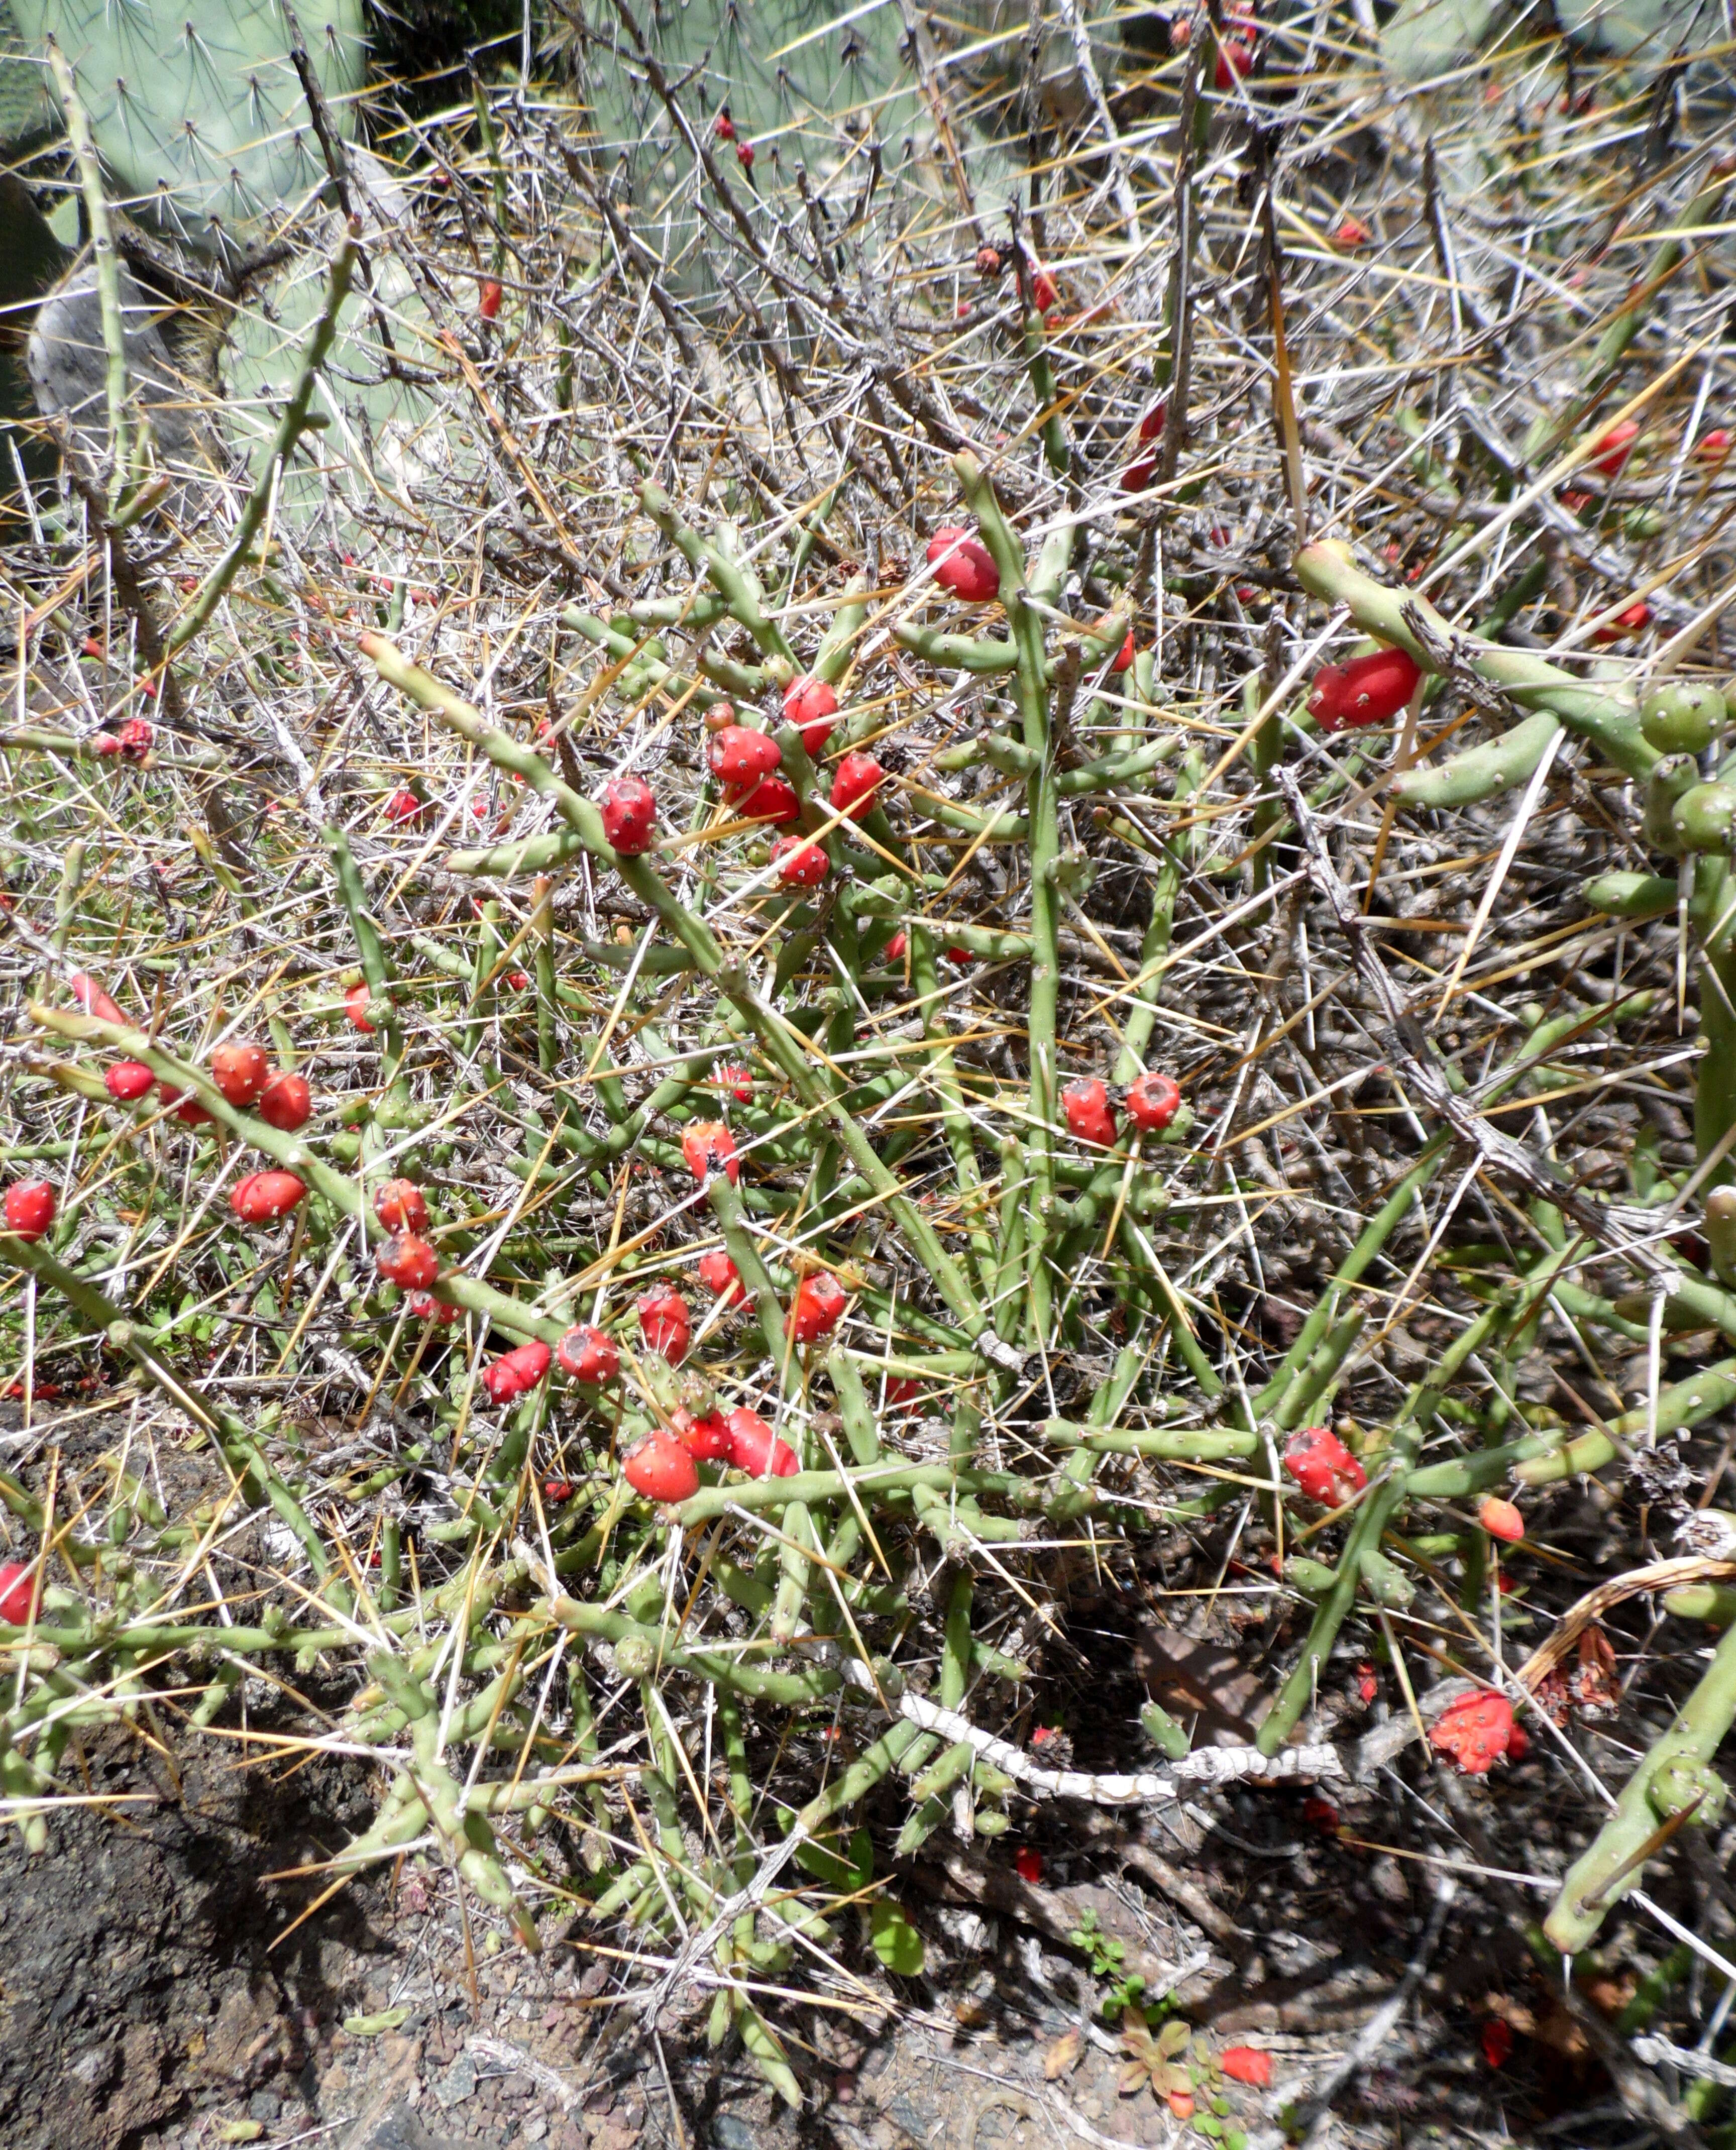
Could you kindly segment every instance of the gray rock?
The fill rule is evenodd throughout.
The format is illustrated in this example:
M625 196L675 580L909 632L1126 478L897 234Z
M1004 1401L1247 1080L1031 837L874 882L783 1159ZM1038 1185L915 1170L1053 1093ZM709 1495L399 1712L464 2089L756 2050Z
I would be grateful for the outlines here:
M363 2116L349 2134L341 2139L341 2150L463 2150L454 2138L431 2134L404 2097L399 2097Z
M94 263L88 261L71 272L42 302L28 341L25 361L36 401L43 416L67 424L93 472L105 472L109 451L106 353ZM123 265L118 271L129 378L134 402L144 406L154 431L158 467L185 479L208 465L194 413L199 399L196 385L179 371L153 316L152 305Z

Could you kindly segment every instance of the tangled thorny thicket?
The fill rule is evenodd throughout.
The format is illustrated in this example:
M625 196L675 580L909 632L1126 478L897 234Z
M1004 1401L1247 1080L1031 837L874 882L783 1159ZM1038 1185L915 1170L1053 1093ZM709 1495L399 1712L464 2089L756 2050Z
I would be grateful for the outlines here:
M643 2008L692 2001L799 2102L786 2011L921 1961L899 1880L932 1835L1042 1835L1031 1799L1141 1804L1193 1842L1232 1778L1312 1812L1465 1878L1451 1919L1654 1970L1647 2006L1710 2049L1729 1941L1716 1749L1736 1708L1736 1639L1701 1648L1730 1612L1736 1527L1716 1512L1736 1396L1736 1252L1718 1196L1736 1117L1736 922L1716 687L1733 590L1728 103L1715 67L1590 72L1544 41L1426 94L1390 96L1353 18L1212 26L1042 125L1040 187L972 199L959 159L882 157L869 113L782 159L734 157L699 84L650 71L667 158L633 194L558 81L376 134L306 222L290 300L237 300L258 394L179 416L185 463L151 480L148 395L66 432L68 481L20 501L3 563L12 629L7 854L8 1465L6 1811L45 1855L96 1729L375 1757L379 1817L316 1885L414 1850L527 1946L577 1918ZM1179 2112L1211 2072L1132 2013L1129 2052ZM1623 2095L1668 2132L1673 2097L1596 2019ZM928 52L922 93L944 146L950 74ZM194 293L178 346L184 384L211 330Z

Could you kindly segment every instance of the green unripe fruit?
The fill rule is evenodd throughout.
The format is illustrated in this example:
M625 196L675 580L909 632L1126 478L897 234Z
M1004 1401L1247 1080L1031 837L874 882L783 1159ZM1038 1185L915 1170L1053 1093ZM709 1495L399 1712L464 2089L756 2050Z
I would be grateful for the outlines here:
M655 1653L650 1643L643 1637L628 1635L613 1644L613 1654L616 1668L623 1678L642 1678L650 1675L655 1663Z
M1407 1577L1384 1554L1370 1548L1361 1552L1360 1562L1362 1582L1377 1603L1392 1609L1406 1610L1413 1603L1416 1593L1414 1586Z
M1003 1834L1010 1827L1010 1817L1002 1811L990 1809L975 1813L971 1818L975 1835L983 1837L993 1837Z
M1736 1286L1736 1186L1722 1186L1713 1191L1706 1199L1703 1223L1713 1273L1725 1284Z
M1191 1742L1188 1731L1157 1703L1148 1702L1139 1711L1139 1722L1147 1737L1170 1759L1179 1759L1188 1753Z
M1641 727L1647 742L1665 755L1701 753L1720 734L1727 720L1726 705L1718 690L1708 685L1673 683L1656 689L1646 696L1641 709Z
M1719 1774L1708 1764L1688 1756L1677 1756L1665 1762L1653 1775L1647 1787L1648 1801L1660 1819L1669 1819L1693 1809L1695 1823L1709 1827L1718 1824L1728 1799L1728 1787Z
M1733 820L1736 820L1736 786L1722 783L1697 784L1678 798L1671 813L1671 825L1679 845L1685 850L1699 853L1728 850L1731 844Z
M1318 1598L1325 1596L1336 1581L1336 1570L1330 1566L1303 1556L1290 1556L1284 1560L1284 1579L1287 1584L1305 1596Z
M1692 755L1678 754L1661 760L1648 774L1641 836L1648 847L1677 854L1684 847L1671 819L1677 803L1700 781L1698 765Z

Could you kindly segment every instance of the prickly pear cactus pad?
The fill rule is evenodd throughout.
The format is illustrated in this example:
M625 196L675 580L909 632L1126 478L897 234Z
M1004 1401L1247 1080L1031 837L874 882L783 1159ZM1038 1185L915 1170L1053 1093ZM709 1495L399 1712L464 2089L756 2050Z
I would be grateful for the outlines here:
M278 0L220 0L205 8L160 0L14 0L13 14L26 48L39 53L52 34L73 67L98 152L120 204L197 252L214 252L250 235L281 205L295 206L326 179ZM361 0L309 0L296 11L306 48L337 124L349 132L352 102L362 83L366 50Z

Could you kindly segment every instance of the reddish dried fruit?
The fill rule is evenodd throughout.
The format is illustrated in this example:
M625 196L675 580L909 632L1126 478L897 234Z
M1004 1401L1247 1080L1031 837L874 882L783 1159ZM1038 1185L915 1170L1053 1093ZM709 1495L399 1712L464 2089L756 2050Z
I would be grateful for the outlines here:
M1219 2067L1223 2075L1231 2080L1259 2088L1269 2088L1273 2080L1273 2056L1266 2050L1242 2046L1229 2047L1219 2056Z
M1374 1701L1379 1691L1378 1678L1371 1663L1363 1663L1357 1667L1357 1688L1358 1699L1362 1705L1366 1706Z
M600 805L605 835L615 851L624 856L639 855L652 846L657 809L654 795L643 778L630 775L613 778L604 788Z
M795 790L781 776L768 776L742 795L729 794L729 801L735 815L741 819L765 820L775 826L785 825L800 818L801 803Z
M386 819L396 825L416 822L425 810L424 803L410 790L403 788L392 793L386 801L383 810Z
M1003 265L1001 255L997 250L991 245L985 245L978 250L976 258L976 265L979 275L987 280L992 280L998 278L1002 273Z
M255 1043L230 1043L219 1047L212 1056L212 1078L215 1087L228 1103L240 1110L252 1105L261 1096L270 1076L270 1064L264 1049Z
M37 1575L35 1566L8 1562L0 1564L0 1621L17 1628L28 1625Z
M1652 622L1653 614L1649 604L1639 600L1615 616L1613 620L1607 623L1595 630L1593 638L1600 643L1607 643L1622 638L1625 635L1642 633Z
M830 871L830 862L823 849L798 836L782 838L774 848L772 857L776 866L779 880L785 886L815 886L824 881Z
M982 543L957 526L946 526L937 530L926 546L926 560L936 568L935 582L963 602L975 603L989 603L999 594L1000 573Z
M1254 58L1252 45L1239 37L1224 40L1219 47L1214 68L1214 86L1219 93L1229 93L1237 81L1246 77L1252 71Z
M726 1308L744 1302L745 1295L738 1269L731 1257L724 1249L718 1249L701 1257L697 1265L697 1272L701 1280L714 1295L722 1300Z
M1142 419L1138 432L1138 438L1143 444L1153 442L1161 437L1167 421L1167 402L1159 402L1147 411Z
M1058 302L1058 290L1052 277L1047 270L1039 265L1035 268L1032 275L1030 289L1032 305L1040 315L1046 315L1053 310Z
M750 1068L738 1063L727 1063L715 1067L711 1078L711 1084L726 1097L732 1097L741 1103L751 1100L753 1078Z
M401 1232L382 1244L376 1254L376 1266L381 1276L386 1281L407 1289L425 1289L436 1280L441 1266L437 1253L426 1241L413 1234Z
M1147 1072L1129 1085L1125 1093L1126 1110L1135 1126L1143 1131L1158 1131L1171 1125L1181 1104L1180 1088L1171 1076L1159 1072Z
M96 982L88 973L78 972L72 974L68 982L73 997L83 1012L103 1021L116 1024L124 1024L127 1019L120 1007Z
M498 315L503 295L502 286L497 279L490 277L482 280L479 300L479 312L482 319L492 321Z
M1155 457L1144 457L1138 460L1128 467L1118 482L1122 492L1132 494L1140 493L1149 488L1156 476L1157 465Z
M1113 1146L1117 1136L1116 1121L1105 1083L1098 1078L1082 1078L1067 1087L1061 1098L1069 1130L1077 1139L1101 1146Z
M886 777L882 766L871 756L850 751L840 759L834 771L830 798L832 808L856 821L864 818L873 805L875 793Z
M618 1378L620 1368L619 1350L611 1338L593 1325L579 1323L568 1330L557 1345L557 1355L561 1367L572 1378L588 1384L602 1385Z
M1042 1885L1045 1870L1042 1855L1032 1846L1022 1845L1017 1849L1014 1857L1015 1869L1020 1879L1029 1885L1035 1886Z
M750 142L742 141L736 144L736 153L739 162L745 171L750 174L754 164L755 154L754 146Z
M1480 2032L1480 2044L1486 2063L1491 2069L1501 2069L1510 2057L1513 2048L1514 2034L1511 2026L1501 2017L1491 2016L1484 2021Z
M674 1423L679 1437L697 1462L727 1459L731 1452L731 1441L727 1424L723 1416L714 1411L699 1416L682 1410L674 1413Z
M1628 419L1610 428L1593 442L1590 459L1592 466L1605 474L1613 476L1619 473L1632 452L1632 445L1638 438L1641 429L1638 420Z
M795 1475L800 1466L795 1453L756 1413L744 1406L733 1409L724 1418L729 1441L729 1461L736 1467L755 1477Z
M1722 464L1730 455L1733 437L1728 430L1716 427L1703 436L1694 449L1696 458L1718 467Z
M396 1178L381 1183L374 1194L374 1206L376 1217L391 1232L426 1233L429 1219L426 1202L421 1190L407 1179Z
M637 1313L647 1350L660 1353L672 1365L679 1365L686 1355L690 1338L690 1318L686 1302L679 1292L668 1289L644 1295L637 1302Z
M796 728L810 757L820 753L834 730L838 704L835 690L830 683L810 674L793 680L785 694L784 706L785 719Z
M497 1405L508 1402L535 1388L547 1376L552 1360L551 1348L538 1340L527 1342L504 1354L482 1370L482 1384L492 1401Z
M452 1325L462 1318L462 1309L437 1299L425 1290L411 1294L408 1302L408 1312L412 1318L432 1322L441 1326Z
M746 790L780 766L781 753L777 743L764 732L733 723L714 734L708 744L706 755L708 767L719 781L731 791Z
M707 732L714 734L728 729L736 722L734 707L728 699L720 699L707 705L702 714L702 723Z
M297 1207L305 1196L305 1185L297 1175L286 1170L275 1169L252 1173L240 1179L230 1191L230 1204L238 1219L249 1224L273 1224Z
M118 750L124 758L137 762L143 762L149 753L154 741L154 730L150 723L141 718L133 718L123 723L116 736ZM153 684L145 683L144 692L154 695L156 690Z
M1333 238L1335 244L1344 249L1354 250L1367 245L1372 235L1370 228L1360 219L1351 214L1346 214L1335 229Z
M678 1441L659 1431L644 1439L624 1461L623 1476L636 1492L659 1503L677 1503L691 1497L699 1489L699 1475L693 1454Z
M280 1071L269 1079L258 1101L259 1116L271 1126L282 1132L294 1132L304 1125L311 1115L311 1094L309 1084L300 1074Z
M1516 1505L1491 1495L1484 1499L1479 1508L1479 1522L1491 1536L1506 1542L1516 1542L1523 1539L1525 1533L1523 1517Z
M722 1123L695 1123L684 1131L682 1143L684 1158L695 1178L704 1184L714 1173L724 1172L732 1186L738 1183L739 1166L734 1143L729 1128Z
M351 987L346 994L345 1007L349 1021L357 1030L372 1035L376 1027L369 1018L368 1012L371 1002L371 990L366 982L362 981Z
M3 1208L6 1230L31 1242L41 1238L50 1228L57 1211L58 1197L53 1184L41 1179L14 1183L7 1189Z
M1367 1481L1363 1467L1329 1427L1321 1426L1303 1429L1292 1436L1284 1452L1284 1464L1305 1495L1324 1506L1336 1507L1364 1488Z
M1327 666L1316 674L1308 707L1323 731L1330 733L1390 721L1406 705L1421 676L1421 669L1405 650L1385 648L1355 659L1342 667Z
M735 132L729 108L725 106L720 109L715 125L715 134L719 140L729 142L735 140Z
M1325 1835L1335 1835L1339 1830L1340 1819L1338 1809L1333 1802L1319 1794L1312 1794L1305 1800L1302 1811L1304 1819Z
M902 961L908 950L908 935L901 927L892 936L886 945L884 953L884 961L894 963Z
M805 1344L815 1342L835 1328L842 1315L848 1300L845 1293L830 1273L822 1271L801 1279L785 1327L796 1342Z
M1450 1704L1430 1730L1430 1744L1437 1752L1451 1759L1466 1774L1486 1774L1496 1760L1508 1753L1514 1724L1511 1704L1500 1693L1487 1691L1461 1696Z
M124 1059L111 1064L105 1072L104 1083L110 1095L118 1101L131 1103L144 1096L152 1087L155 1079L149 1067L137 1060Z

